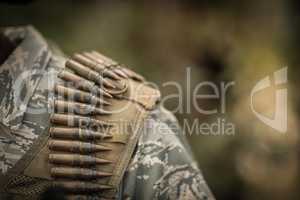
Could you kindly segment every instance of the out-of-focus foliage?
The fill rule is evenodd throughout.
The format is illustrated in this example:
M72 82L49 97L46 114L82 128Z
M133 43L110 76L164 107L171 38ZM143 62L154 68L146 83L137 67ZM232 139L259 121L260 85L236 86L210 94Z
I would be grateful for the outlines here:
M220 199L299 199L299 141L298 132L299 110L298 77L300 60L298 54L300 15L298 1L273 0L229 1L171 1L131 1L127 2L119 1L53 1L40 0L22 5L0 4L0 26L32 24L44 35L59 45L67 55L75 51L95 49L133 68L154 82L161 84L167 81L178 81L186 92L186 68L190 67L192 72L191 79L192 86L202 81L212 81L216 83L223 81L235 81L235 85L226 96L226 117L235 123L236 127L234 136L191 135L189 139L194 154L215 196ZM256 119L249 107L249 98L251 89L257 81L284 66L288 66L289 83L288 120L288 133L279 134ZM202 115L192 108L191 113L175 113L181 123L186 119L190 121L198 118L202 122L212 122L220 115ZM270 102L269 98L273 91L266 97L260 98L257 107L266 113L272 113L274 102ZM209 100L198 103L211 107L218 106L221 102ZM163 96L172 93L174 88L160 86ZM167 101L167 107L171 109L179 102ZM182 98L185 106L188 102L188 98L185 92Z

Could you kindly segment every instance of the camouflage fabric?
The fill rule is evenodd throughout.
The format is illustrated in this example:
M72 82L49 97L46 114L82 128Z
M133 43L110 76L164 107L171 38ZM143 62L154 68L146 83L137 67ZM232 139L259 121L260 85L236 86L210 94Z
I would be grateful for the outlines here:
M39 84L43 76L39 71L46 70L49 64L50 56L51 52L49 50L45 41L33 28L29 27L25 28L8 28L3 31L3 34L13 42L18 41L19 44L17 46L0 68L0 125L8 131L0 133L0 171L5 174L10 167L11 169L30 147L33 142L38 136L40 132L44 129L47 122L47 110L35 115L30 115L27 111L31 106L43 108L47 107L47 91L43 90L48 87L42 84Z
M16 47L7 59L0 66L0 151L0 174L4 175L10 169L15 166L22 157L31 147L34 141L38 138L40 133L46 128L49 122L50 102L52 98L51 88L55 82L59 81L56 75L60 70L64 63L65 59L59 52L59 50L50 48L48 43L44 40L40 34L31 27L23 27L19 28L6 28L3 33L8 39L17 43ZM120 186L117 199L214 199L193 158L183 135L174 116L159 105L151 114L145 122L143 132L141 136L135 153Z
M187 143L178 125L176 118L168 111L161 106L158 106L156 110L152 112L145 124L145 128L139 142L136 153L129 167L123 183L123 196L127 199L210 199L214 199L203 177L191 155L191 153L188 149Z

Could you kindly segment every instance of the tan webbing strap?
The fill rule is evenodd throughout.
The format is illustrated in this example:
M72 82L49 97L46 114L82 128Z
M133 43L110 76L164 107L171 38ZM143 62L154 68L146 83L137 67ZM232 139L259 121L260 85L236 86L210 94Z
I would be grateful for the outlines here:
M25 176L52 181L54 185L64 188L70 196L79 195L84 196L94 194L100 197L113 198L131 158L135 148L149 110L153 109L160 97L160 92L146 85L143 78L139 75L96 52L90 53L76 54L66 62L66 68L59 74L59 78L63 80L64 84L56 85L55 90L57 97L52 104L54 111L50 118L51 126L47 143L40 148L39 152L24 171Z

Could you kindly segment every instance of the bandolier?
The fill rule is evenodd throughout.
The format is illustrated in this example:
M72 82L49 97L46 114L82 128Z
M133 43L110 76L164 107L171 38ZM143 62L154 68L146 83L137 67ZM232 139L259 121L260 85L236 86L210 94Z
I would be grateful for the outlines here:
M134 151L143 128L143 122L161 97L159 92L146 84L144 78L134 72L97 52L93 51L75 54L65 62L65 66L60 69L52 89L53 97L48 100L52 111L49 115L49 126L34 142L30 149L1 179L1 196L13 199L39 199L41 194L50 187L62 188L68 199L111 199L115 198L117 190Z
M143 199L147 200L158 199L184 199L215 200L212 195L190 151L184 133L173 114L165 109L159 101L160 93L154 89L139 75L120 64L94 51L74 54L69 60L55 45L44 39L32 26L0 28L0 200L63 199Z

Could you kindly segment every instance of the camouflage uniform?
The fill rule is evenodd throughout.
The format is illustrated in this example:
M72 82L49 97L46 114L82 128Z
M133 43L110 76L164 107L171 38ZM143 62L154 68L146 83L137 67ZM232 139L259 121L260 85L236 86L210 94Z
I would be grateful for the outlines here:
M49 44L31 27L22 27L18 28L6 28L3 32L4 36L8 38L15 43L16 47L13 52L3 63L0 68L0 126L1 131L0 138L0 174L4 175L10 170L14 168L26 153L31 149L32 145L45 130L49 122L49 113L51 109L49 102L53 95L49 88L53 87L54 83L58 82L57 75L64 63L66 59L61 52ZM188 146L175 118L172 114L158 104L145 121L143 130L132 158L118 190L117 198L122 199L214 199L188 149ZM31 109L39 109L38 113L32 114ZM44 74L51 71L53 76L49 77ZM25 85L21 77L28 77ZM35 72L33 76L28 76L28 72Z

